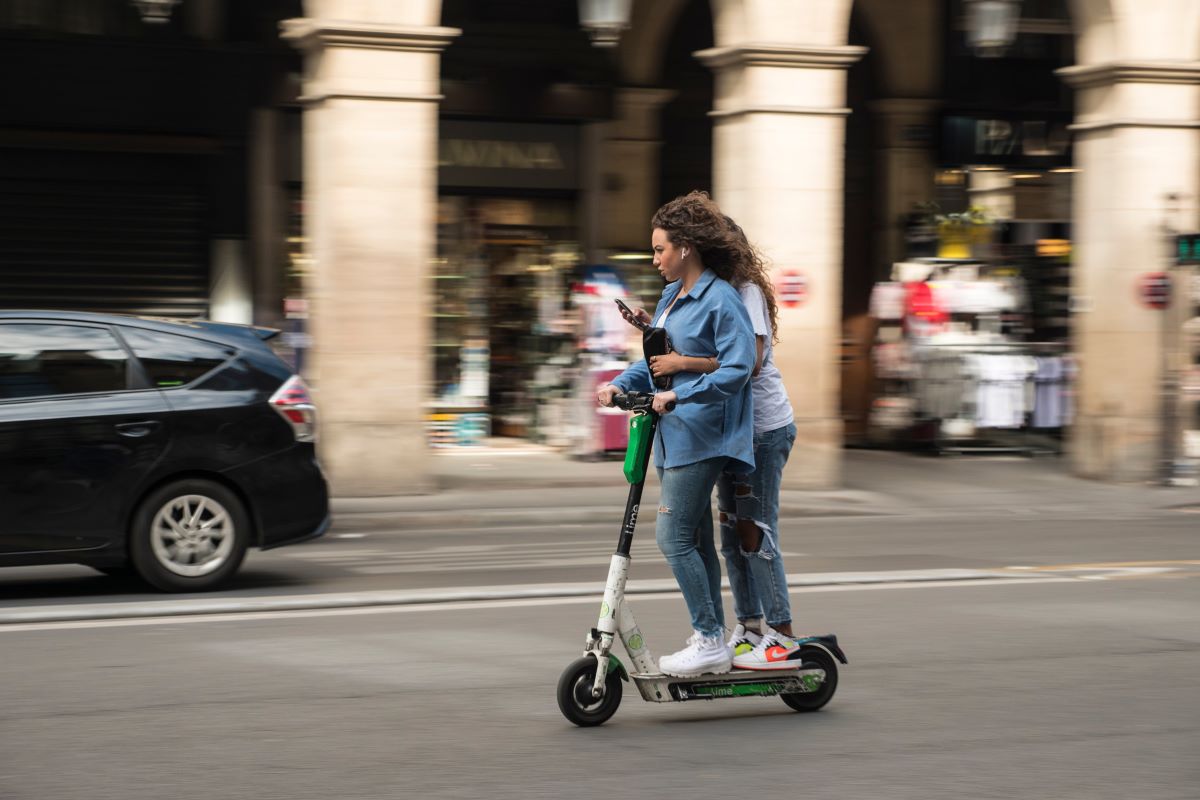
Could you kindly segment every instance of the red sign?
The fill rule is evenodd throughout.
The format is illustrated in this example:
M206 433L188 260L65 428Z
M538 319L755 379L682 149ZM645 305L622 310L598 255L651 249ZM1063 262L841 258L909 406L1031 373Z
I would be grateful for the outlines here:
M793 270L785 272L777 279L776 287L779 302L788 307L796 307L803 304L806 300L808 295L808 280L802 273Z
M1138 282L1138 290L1139 298L1143 305L1151 309L1162 310L1170 307L1172 288L1170 276L1163 271L1141 275Z

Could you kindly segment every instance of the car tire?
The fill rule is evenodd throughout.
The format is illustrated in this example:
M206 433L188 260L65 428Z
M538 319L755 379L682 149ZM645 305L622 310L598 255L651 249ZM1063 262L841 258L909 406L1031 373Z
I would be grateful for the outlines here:
M165 485L155 490L144 499L133 516L130 529L129 552L133 567L144 580L159 590L170 592L204 591L218 587L235 573L244 557L250 540L250 518L243 504L234 492L219 483L202 479L185 479Z

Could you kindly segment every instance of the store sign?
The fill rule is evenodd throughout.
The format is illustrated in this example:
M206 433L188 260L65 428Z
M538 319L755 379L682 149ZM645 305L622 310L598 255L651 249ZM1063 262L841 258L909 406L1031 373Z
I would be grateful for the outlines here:
M1067 120L1060 120L948 116L943 119L942 163L957 165L980 165L1045 167L1070 163L1070 137Z
M1200 264L1200 233L1177 234L1175 238L1176 246L1176 265L1191 265Z
M805 303L808 296L808 280L802 273L793 270L784 272L777 281L777 293L779 302L786 307L797 307Z
M439 127L438 181L440 186L495 188L575 189L579 187L578 127L570 125L500 123L441 120Z
M1156 310L1164 310L1170 306L1172 289L1170 276L1162 271L1141 275L1138 282L1138 291L1140 300L1145 307Z
M1064 257L1070 255L1071 251L1071 244L1070 240L1062 239L1038 239L1036 242L1036 254L1041 257Z

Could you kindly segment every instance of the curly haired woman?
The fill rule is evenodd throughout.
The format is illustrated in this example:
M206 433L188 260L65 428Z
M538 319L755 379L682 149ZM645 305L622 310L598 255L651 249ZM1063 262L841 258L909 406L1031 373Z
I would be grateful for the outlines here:
M745 254L728 219L706 193L694 192L663 205L652 218L653 264L667 281L653 318L654 324L666 328L675 347L710 359L712 370L678 372L671 390L655 394L654 409L661 415L654 451L661 487L655 538L673 571L689 610L693 633L682 650L659 659L662 673L683 677L729 671L732 654L724 639L720 562L713 541L711 493L723 471L753 472L751 395L749 381L755 360L753 331L744 304L728 279L736 273ZM597 391L598 401L608 407L618 392L655 390L649 367L642 359ZM670 402L678 404L674 413L665 414Z
M777 527L782 474L796 437L793 412L781 375L773 360L773 343L777 341L778 311L772 284L761 257L732 218L724 218L733 233L740 253L727 280L738 290L752 322L757 356L752 374L754 471L727 469L717 483L721 530L721 551L724 555L738 622L729 641L735 668L764 670L795 668L793 661L799 654L799 645L793 637L791 610ZM688 372L710 372L719 365L712 359L671 354L652 357L650 369L655 377Z

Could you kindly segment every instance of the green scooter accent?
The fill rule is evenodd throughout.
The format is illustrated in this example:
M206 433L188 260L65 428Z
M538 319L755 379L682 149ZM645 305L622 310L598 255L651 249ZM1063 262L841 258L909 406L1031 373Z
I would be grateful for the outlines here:
M637 414L631 418L628 442L624 464L624 476L630 485L641 483L645 478L646 455L652 446L655 429L654 422L648 414Z
M630 421L629 439L624 464L624 476L629 484L637 484L642 482L645 478L646 455L652 445L655 428L654 423L649 415L643 414L636 414Z

